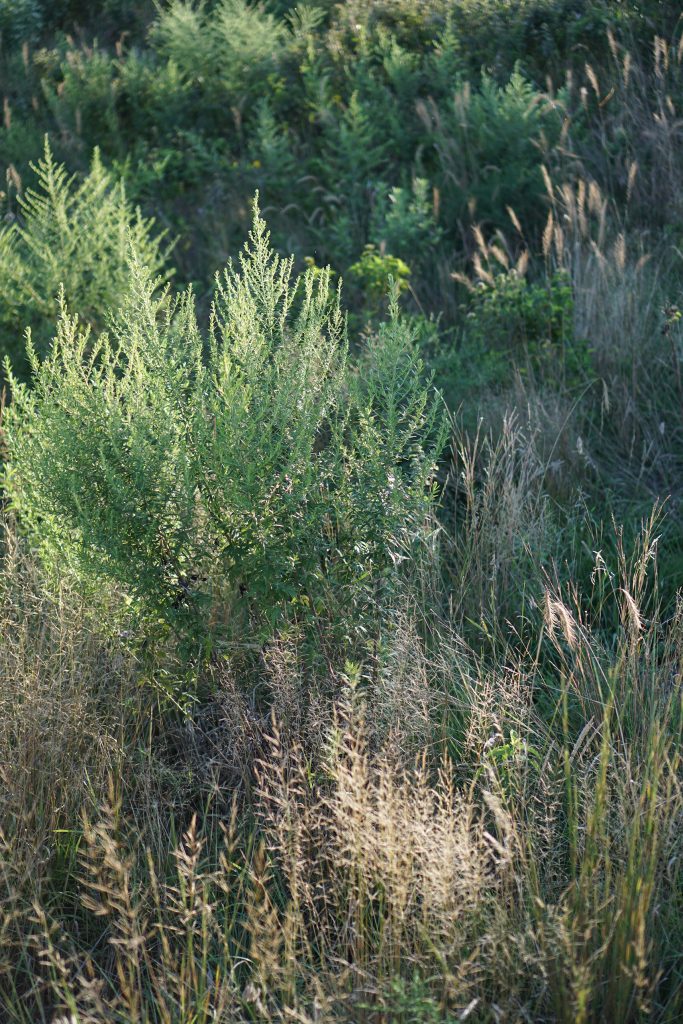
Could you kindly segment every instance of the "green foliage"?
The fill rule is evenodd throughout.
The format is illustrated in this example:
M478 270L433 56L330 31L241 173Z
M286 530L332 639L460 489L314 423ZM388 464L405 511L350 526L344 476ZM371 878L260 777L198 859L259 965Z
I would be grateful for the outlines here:
M153 225L130 207L122 183L113 183L95 151L90 171L80 184L56 162L46 139L43 157L34 168L37 178L36 188L27 190L18 200L19 216L0 232L0 347L13 358L16 367L23 367L23 333L27 326L31 328L34 346L42 354L52 334L59 306L58 293L62 287L67 300L87 324L101 326L108 310L124 301L129 288L128 255L131 243L153 276L162 271L166 255L152 232Z
M428 983L417 971L408 979L398 976L387 980L386 984L378 994L376 1001L371 1003L359 1002L359 1008L376 1013L381 1009L382 1016L397 1024L455 1024L456 1017L447 1012L431 991Z
M138 22L142 25L152 17L154 10L154 0L39 0L45 23L54 28L60 28L68 31L73 30L74 26L85 26L94 19L99 30L112 26L119 29L123 26L129 31L136 26Z
M426 179L415 178L410 189L402 188L391 189L384 207L376 210L373 234L378 242L413 266L417 262L423 264L433 258L432 249L440 244L443 233L435 214L436 197L432 195Z
M550 101L516 70L504 86L498 86L492 77L484 75L479 90L473 90L469 84L462 83L453 100L444 107L426 106L423 115L429 129L439 181L445 182L442 191L443 221L465 223L469 217L482 224L505 228L510 224L506 208L512 206L524 225L532 228L543 219L545 191L540 167L544 152L557 141L561 129L562 113L560 100Z
M55 52L40 56L46 73L43 82L43 91L49 108L63 132L73 133L87 141L89 147L97 146L102 141L105 152L112 149L116 142L116 110L117 86L116 63L110 54L103 50L96 43L91 47L70 48L65 54Z
M379 175L385 166L387 143L377 135L375 113L370 103L354 91L345 106L337 102L334 109L325 114L323 138L319 157L315 162L316 170L329 187L324 192L329 214L326 231L338 263L346 266L367 240L370 215L370 195L375 187L380 185Z
M278 195L286 197L293 177L296 171L296 162L291 136L286 124L279 123L274 114L271 106L267 100L262 100L258 105L251 146L252 166L258 168L269 188Z
M572 4L535 1L498 4L387 3L265 8L238 0L203 3L175 0L159 5L145 45L132 45L127 31L114 43L91 42L89 36L57 38L36 54L37 92L46 98L45 125L71 144L70 167L95 146L125 174L134 195L167 224L189 236L186 262L179 256L181 274L208 287L212 273L243 236L249 197L258 186L269 208L269 222L279 245L301 258L311 252L344 273L369 242L385 248L411 266L414 293L434 309L434 284L448 279L446 270L436 278L433 268L460 257L470 224L507 225L506 205L513 205L530 234L542 225L545 213L540 163L557 159L565 93L548 90L549 56L540 77L528 63L523 45L502 21L508 13L514 23L537 16L575 26ZM475 36L491 49L506 50L503 64L472 57ZM26 109L34 100L27 83L22 101Z
M479 415L470 423L472 397L503 391L509 387L512 367L521 374L551 385L575 389L595 375L591 346L588 340L575 335L573 286L566 272L557 271L540 280L533 279L511 267L506 270L500 268L469 288L466 299L461 305L459 324L449 331L440 330L436 323L419 318L416 325L426 362L434 373L450 408L462 410L468 427L475 428Z
M351 0L338 14L340 26L352 38L372 37L388 31L403 45L408 45L412 48L421 48L429 45L438 31L447 19L450 5L447 0L375 0L371 3L363 3L358 0Z
M582 157L591 166L613 160L612 146L622 151L621 188L624 193L629 163L636 158L642 171L635 194L651 195L642 149L648 144L656 163L666 131L662 115L654 136L649 108L636 154L623 145L624 125L633 121L630 110L616 118L617 99L587 114L576 100L586 64L609 67L608 26L630 47L635 38L642 50L654 30L671 39L676 18L664 3L596 0L389 0L293 6L283 1L263 6L243 0L172 0L134 5L128 0L60 0L51 4L14 0L7 10L37 10L44 24L44 47L22 59L17 47L3 90L11 105L12 123L1 140L3 151L23 176L34 149L21 124L53 133L53 143L71 170L82 170L83 155L98 146L105 160L124 170L132 195L189 241L178 257L182 276L208 287L215 268L239 242L248 220L248 198L258 186L269 208L269 222L279 245L301 258L311 252L343 273L369 242L384 247L412 267L412 290L429 312L437 312L436 287L449 279L445 264L460 260L471 223L506 226L506 205L513 205L530 238L544 223L544 190L538 167L545 160L552 170L566 157L587 118L610 144L599 143L585 126ZM559 140L564 117L575 138ZM677 167L674 153L662 165Z
M521 61L526 72L543 82L543 72L573 58L575 51L584 52L586 45L605 47L604 33L615 16L614 5L607 0L463 0L452 8L452 26L469 71L474 72L483 67L500 77L509 73L517 60Z
M42 16L41 5L35 0L0 0L0 49L8 49L17 44L34 38L39 31L42 23Z
M492 366L498 365L500 372L505 375L506 362L499 359L500 354L511 356L522 369L547 374L571 387L581 383L591 371L590 348L585 340L574 338L574 302L571 282L566 272L556 271L541 281L534 281L512 269L481 281L473 291L466 307L466 322L465 331L470 349L485 354Z
M555 272L545 281L535 282L513 269L479 282L472 294L467 313L468 333L484 346L508 351L515 348L556 346L561 348L571 338L573 331L573 297L571 283L566 272Z
M397 295L407 289L411 270L402 259L377 250L374 245L370 244L365 247L359 260L352 264L348 271L349 278L368 300L371 309L378 310L389 296L393 284Z
M31 117L21 117L13 113L9 124L0 128L0 150L2 157L0 168L4 170L9 185L13 176L10 167L15 169L19 166L25 169L30 167L31 161L44 145L45 134Z
M185 79L198 87L209 100L238 102L277 69L285 39L285 27L262 8L248 5L244 0L222 0L212 9L184 0L172 0L166 9L162 10L153 30L153 43L160 53L177 66Z
M292 278L292 262L273 255L263 221L258 218L239 262L218 278L206 355L190 292L175 302L155 295L155 283L137 259L130 268L132 282L125 306L112 322L111 333L92 341L63 307L52 352L41 363L32 351L35 390L14 381L7 427L10 466L8 482L18 511L51 565L67 564L88 584L116 583L143 609L168 621L196 644L263 637L285 618L333 618L332 628L347 637L360 636L396 596L397 566L424 534L433 496L431 477L443 436L438 410L421 379L421 365L409 333L395 311L367 354L362 377L349 380L345 353L344 320L326 274Z

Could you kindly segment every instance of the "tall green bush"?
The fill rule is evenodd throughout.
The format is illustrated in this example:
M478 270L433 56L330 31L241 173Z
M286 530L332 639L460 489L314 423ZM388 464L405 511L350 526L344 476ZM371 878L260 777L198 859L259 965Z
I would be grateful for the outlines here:
M23 333L27 326L31 328L34 348L40 353L44 352L52 335L59 308L59 293L61 288L71 308L77 311L83 323L101 327L108 310L121 303L129 288L128 256L131 243L153 276L163 271L167 254L153 233L153 222L144 218L128 203L123 184L112 181L95 152L89 174L80 183L55 161L46 138L43 158L34 167L38 185L18 197L18 217L0 230L0 352L10 355L18 372L25 370Z
M365 355L363 373L352 373L347 363L344 318L326 272L293 278L292 263L273 254L264 223L258 216L237 267L230 264L218 282L206 346L199 331L191 292L173 302L154 294L154 283L137 258L132 265L128 300L108 333L92 341L63 307L53 348L43 362L30 350L36 385L31 388L15 380L6 429L9 457L7 481L17 511L51 566L73 569L87 585L117 584L147 613L165 620L196 644L262 639L285 618L328 623L345 642L378 623L396 599L402 559L424 537L434 493L431 475L444 435L437 402L429 395L413 340L395 310Z
M212 9L182 0L173 0L160 14L152 33L153 44L161 54L175 63L185 78L199 87L207 97L223 102L226 97L234 104L254 86L261 87L265 77L276 70L285 40L285 25L260 7L248 5L244 0L222 0Z
M442 221L447 224L477 222L506 230L509 225L508 207L513 207L525 227L542 225L545 213L545 190L541 169L542 162L558 141L563 118L562 95L553 100L538 90L516 69L504 86L498 86L492 77L484 75L477 91L462 81L453 101L440 108L433 101L422 105L420 111L434 153L428 153L429 163L435 163L430 175L441 190Z

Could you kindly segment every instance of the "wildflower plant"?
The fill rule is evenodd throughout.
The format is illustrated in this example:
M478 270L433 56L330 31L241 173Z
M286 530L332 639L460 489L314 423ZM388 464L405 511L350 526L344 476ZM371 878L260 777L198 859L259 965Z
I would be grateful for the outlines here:
M175 300L161 290L137 257L132 257L129 296L107 332L93 338L63 304L53 347L43 362L28 343L35 384L32 389L12 377L13 402L7 419L8 485L19 515L40 546L48 566L69 568L90 585L116 584L142 609L178 628L183 635L211 646L237 632L242 640L263 638L285 617L324 620L333 607L342 636L367 630L385 596L397 592L385 582L398 572L404 551L424 537L435 494L432 478L445 433L438 403L431 395L409 332L394 308L367 355L364 374L353 374L347 360L345 321L327 271L293 277L292 261L273 254L265 224L256 211L252 232L237 265L230 264L217 282L207 341L199 330L191 290Z

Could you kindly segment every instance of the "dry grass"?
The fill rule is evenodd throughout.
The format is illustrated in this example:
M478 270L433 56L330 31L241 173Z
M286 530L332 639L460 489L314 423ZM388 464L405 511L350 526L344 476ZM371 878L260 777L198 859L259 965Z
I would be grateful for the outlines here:
M664 623L658 614L653 573L656 521L645 526L639 549L608 566L597 557L591 594L539 574L540 602L531 644L509 630L498 635L486 658L469 650L445 619L426 642L405 627L385 677L387 706L360 667L340 673L333 709L316 714L317 751L290 715L305 671L293 652L270 656L270 670L288 695L289 725L258 717L244 690L232 689L239 712L228 715L229 684L178 730L178 711L156 709L156 742L139 724L153 703L138 659L96 631L72 594L52 594L9 533L4 576L2 917L0 921L0 992L7 1021L129 1022L276 1021L673 1021L681 1011L681 784L680 765L682 616ZM491 493L475 484L478 449L462 451L471 559L462 558L461 590L473 587L472 607L481 607L485 577L512 594L511 583L492 573L519 571L511 538L533 519L533 474L518 463L521 436L510 426L504 446L488 451ZM406 686L412 674L439 695L430 710L420 711L423 751L413 721L422 700ZM252 740L229 746L246 728Z

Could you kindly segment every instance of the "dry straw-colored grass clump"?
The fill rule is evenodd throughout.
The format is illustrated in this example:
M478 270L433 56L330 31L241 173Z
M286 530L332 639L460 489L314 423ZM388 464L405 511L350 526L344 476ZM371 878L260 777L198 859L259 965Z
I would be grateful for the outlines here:
M326 724L316 718L316 750L309 732L249 710L252 743L240 749L255 760L235 773L235 721L219 710L209 719L185 714L193 738L159 747L136 724L144 714L152 734L168 716L140 685L140 654L124 653L120 639L99 635L65 591L54 594L9 535L4 588L3 707L0 992L8 1021L120 1022L476 1020L599 1021L674 1020L682 1005L679 970L682 794L676 736L680 728L681 618L663 624L647 595L655 537L651 523L636 554L610 574L599 557L593 575L602 603L547 577L535 644L516 648L508 630L496 641L497 657L484 661L443 624L433 654L423 647L422 669L440 691L429 745L419 752L414 728L404 738L392 717L382 737L370 722L379 699L370 676L349 666ZM187 773L202 748L214 769L188 784ZM599 620L612 614L617 633L603 641ZM276 671L302 672L290 657ZM554 717L539 713L539 700L555 707Z

